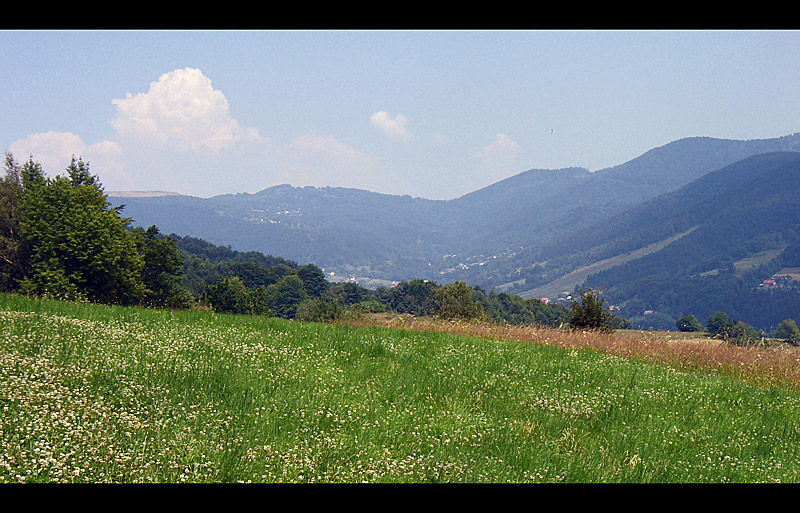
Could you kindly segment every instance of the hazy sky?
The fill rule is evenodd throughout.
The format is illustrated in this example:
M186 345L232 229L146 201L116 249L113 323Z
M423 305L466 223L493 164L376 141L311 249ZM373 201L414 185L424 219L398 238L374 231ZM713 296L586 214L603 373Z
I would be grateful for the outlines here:
M454 198L526 170L581 166L593 171L626 162L655 147L692 135L739 139L772 138L800 131L800 31L183 31L1 31L3 74L0 84L0 130L3 146L21 162L32 154L49 175L62 174L71 155L82 156L107 190L164 190L199 196L256 191L278 184L350 187L438 199Z

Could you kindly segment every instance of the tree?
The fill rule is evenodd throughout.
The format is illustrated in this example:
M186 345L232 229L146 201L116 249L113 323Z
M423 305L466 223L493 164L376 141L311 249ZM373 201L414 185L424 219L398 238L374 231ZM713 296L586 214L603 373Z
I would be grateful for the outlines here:
M20 201L22 213L20 221L21 234L30 248L30 270L20 285L24 292L40 295L50 295L68 298L82 298L105 303L131 304L139 301L143 296L145 289L141 276L144 263L137 246L135 235L126 228L130 220L120 216L121 207L111 208L97 178L91 175L87 164L73 157L65 175L45 179L40 167L27 165L21 172L23 191Z
M266 287L266 302L271 310L279 317L290 319L294 318L300 303L308 297L302 281L295 273L284 277L276 283Z
M349 282L346 282L330 286L330 291L335 295L337 299L344 306L356 304L374 299L373 294L371 294L369 290L355 283Z
M215 284L206 287L203 294L203 300L209 304L216 312L240 314L248 314L252 311L250 294L240 278L233 276L218 279Z
M140 236L137 241L143 260L143 265L141 277L145 290L143 298L144 303L154 306L163 307L183 307L188 306L188 295L179 287L183 265L183 260L172 238L161 236L156 226L151 226L145 231L139 229L134 232Z
M604 299L599 299L600 292L595 292L591 290L585 290L581 289L580 294L581 302L572 301L570 315L571 313L571 323L574 329L584 329L605 332L609 332L613 331L614 316L611 312L604 308Z
M435 282L421 279L415 279L408 282L403 281L389 291L389 296L390 306L395 312L422 316L432 314L434 310L433 295L438 286Z
M702 331L703 327L695 316L690 314L685 316L681 318L676 321L676 325L679 331L684 332L695 332Z
M483 307L473 299L473 289L462 281L456 281L455 283L439 287L433 294L434 310L436 316L445 319L462 319L466 320L482 318L484 315Z
M0 291L8 291L15 290L26 273L27 261L27 246L21 234L20 225L20 220L22 213L20 203L23 190L21 176L21 168L14 160L13 156L7 152L5 159L5 174L0 183Z
M790 319L784 319L779 325L775 333L775 337L787 341L796 343L800 341L800 330L794 320Z
M307 295L311 297L318 298L322 296L324 292L328 289L329 285L322 270L318 267L312 264L306 264L299 269L297 274L303 283L304 289Z
M331 322L341 318L344 313L344 309L333 294L327 293L319 297L311 297L303 301L298 305L294 319L307 322Z
M728 316L725 312L720 311L709 317L706 324L706 332L712 337L726 339L730 338L730 336L736 321Z

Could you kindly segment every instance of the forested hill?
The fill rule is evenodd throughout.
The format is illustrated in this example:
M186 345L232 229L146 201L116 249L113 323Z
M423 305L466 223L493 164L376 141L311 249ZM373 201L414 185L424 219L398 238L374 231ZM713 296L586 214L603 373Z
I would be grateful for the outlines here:
M447 282L462 279L487 288L518 280L519 270L534 263L516 258L528 249L538 247L621 212L645 200L676 189L705 174L752 155L773 151L800 150L800 133L775 139L740 141L695 137L672 142L619 166L595 172L577 168L554 170L530 170L454 200L442 201L378 194L354 189L276 186L254 194L226 195L205 199L184 196L122 197L109 192L110 201L125 205L124 213L140 226L157 225L166 233L189 235L242 251L256 251L314 264L340 274L397 281L417 277Z
M557 253L564 257L555 265L526 280L528 286L539 285L532 293L521 292L523 296L534 296L543 291L545 282L580 267L600 262L617 263L587 274L584 286L602 289L608 300L621 306L623 315L631 319L642 316L644 311L660 314L663 318L654 317L649 321L656 325L673 325L676 319L688 313L704 319L721 309L763 329L776 326L782 320L796 315L800 308L800 283L791 279L765 290L763 281L800 267L800 152L783 152L753 156L706 175L674 192L654 198L588 229L581 230L551 246L541 248L533 258L553 259ZM649 246L652 251L637 258L625 259L626 255Z

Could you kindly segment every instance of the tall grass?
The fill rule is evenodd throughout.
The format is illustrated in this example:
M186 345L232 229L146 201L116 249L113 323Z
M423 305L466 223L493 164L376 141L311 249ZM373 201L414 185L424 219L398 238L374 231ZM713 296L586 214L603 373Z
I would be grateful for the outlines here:
M605 352L414 329L301 323L277 319L111 307L0 296L0 482L795 482L800 480L800 395L791 389L760 386L729 376L666 365Z

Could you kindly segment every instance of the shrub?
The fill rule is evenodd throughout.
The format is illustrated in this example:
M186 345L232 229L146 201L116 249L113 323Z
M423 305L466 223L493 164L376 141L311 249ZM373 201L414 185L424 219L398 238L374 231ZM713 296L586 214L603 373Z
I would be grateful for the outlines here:
M684 332L694 332L703 331L703 326L699 322L697 318L693 315L687 315L676 321L676 325L679 331Z
M708 335L714 338L728 339L735 323L735 320L731 319L725 312L720 311L709 317L706 324L706 331Z
M571 323L574 329L584 329L605 332L612 332L615 318L611 312L604 308L604 299L599 299L599 291L595 292L591 290L580 290L581 303L573 301L571 307Z
M337 300L329 295L323 295L322 297L316 298L311 298L304 300L298 305L295 317L296 320L310 322L329 322L337 320L342 317L344 310Z
M794 320L790 319L784 319L779 325L775 333L775 337L786 341L795 343L800 342L800 330Z
M484 314L483 307L473 299L473 289L465 283L461 281L456 281L455 283L439 287L433 294L434 309L437 316L444 319L463 319L467 320L483 318Z

